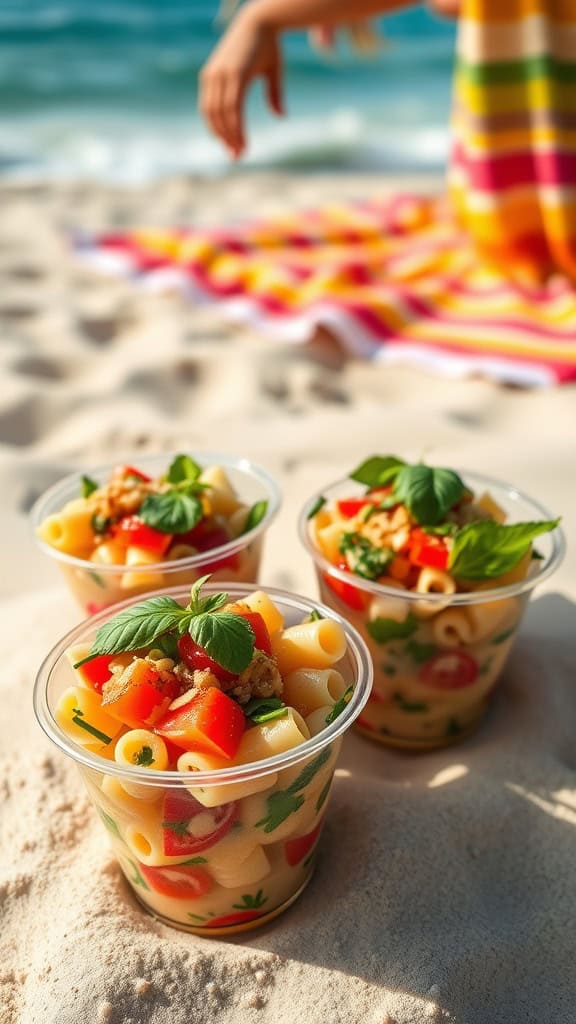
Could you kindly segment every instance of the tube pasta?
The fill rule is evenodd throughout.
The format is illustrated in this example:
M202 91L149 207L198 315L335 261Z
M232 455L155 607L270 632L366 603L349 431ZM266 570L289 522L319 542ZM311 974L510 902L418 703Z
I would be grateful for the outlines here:
M370 602L369 613L369 617L372 621L379 618L391 619L399 623L405 622L410 611L410 604L406 597L406 588L396 581L390 581L390 584L401 591L404 596L396 598L387 596L374 597Z
M122 589L156 588L162 585L164 579L162 573L152 571L148 573L144 572L126 572L122 573L121 582ZM158 563L158 558L155 553L135 546L131 546L126 549L125 564L128 566L138 567L148 565L153 565Z
M90 560L93 562L105 565L116 565L123 564L124 560L124 549L118 544L114 540L99 543L92 553Z
M143 815L148 819L152 820L153 813L150 807L152 800L146 801L146 808L143 801L135 798L126 791L116 776L103 775L100 786L100 792L111 805L114 812L120 812L123 816L132 817L141 822ZM150 787L151 793L154 793L154 804L164 795L164 790L159 786ZM101 802L97 797L96 802Z
M330 706L342 697L346 689L346 684L341 674L334 669L305 669L301 668L285 676L284 683L283 697L286 702L294 707L305 717L311 712L326 705Z
M203 470L199 481L209 486L207 496L212 514L229 516L238 509L240 503L227 475L221 466L212 466Z
M212 808L231 801L241 799L248 795L262 791L271 787L276 783L278 773L274 773L246 782L224 784L212 786L200 786L192 779L190 785L185 788L205 807ZM182 772L187 771L191 773L208 770L219 770L226 767L230 767L230 762L198 753L186 752L179 757L177 764L178 771Z
M475 502L476 506L488 515L488 517L501 524L505 523L507 517L505 512L502 508L488 492L484 492Z
M283 628L284 622L283 616L268 595L264 591L260 590L255 592L243 599L243 603L247 605L252 611L257 612L262 616L270 634L276 633Z
M305 717L305 721L311 736L315 736L324 730L327 724L326 720L333 708L334 704L327 704L315 709Z
M431 625L434 642L441 647L457 647L471 643L473 634L473 629L466 610L462 608L450 608L442 611L432 618Z
M332 563L336 563L341 559L340 548L340 544L342 537L342 524L339 522L333 522L328 525L321 528L316 528L316 537L318 545L326 558Z
M272 647L277 660L279 669L283 676L301 667L312 668L328 668L338 662L343 656L346 650L346 640L343 626L331 619L321 619L295 625L272 637Z
M99 753L108 746L123 729L117 720L102 710L100 698L95 692L81 685L66 688L60 697L56 706L54 716L61 729L80 746L96 749ZM93 734L86 726L91 727L109 738L109 742L105 742Z
M147 729L132 729L125 733L115 745L114 758L118 764L132 767L139 762L138 758L142 751L149 751L150 763L141 764L140 767L163 771L167 769L169 760L166 746L162 738ZM120 783L127 793L140 800L149 801L156 801L157 797L153 786L124 781Z
M242 504L229 516L228 525L231 535L235 538L241 535L246 526L249 513L249 506Z
M230 889L255 883L263 879L270 873L271 867L269 860L261 846L257 846L244 860L238 863L236 858L224 859L217 863L211 861L209 865L210 873L216 882L223 887Z
M518 617L516 600L514 598L475 604L466 607L466 612L470 625L471 638L470 642L475 643L489 639L491 635L505 630L515 625Z
M49 545L64 553L78 557L83 557L92 549L94 542L94 532L91 524L92 512L90 508L76 509L70 509L68 505L61 513L48 516L37 528L37 536Z
M448 597L456 592L456 585L454 580L449 574L438 569L428 567L421 569L416 587L416 592L424 594L430 593L443 594ZM412 613L418 618L428 618L434 616L445 606L439 602L413 602L411 606Z

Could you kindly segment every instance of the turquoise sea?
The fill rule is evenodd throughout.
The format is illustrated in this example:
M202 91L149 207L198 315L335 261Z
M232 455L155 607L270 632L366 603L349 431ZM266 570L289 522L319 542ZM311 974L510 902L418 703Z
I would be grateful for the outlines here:
M224 171L228 164L223 151L205 130L196 113L196 75L218 37L215 0L0 0L0 175L29 180L48 178L86 178L137 182L177 172ZM249 166L321 169L439 170L446 158L454 27L429 15L421 6L383 20L384 45L376 59L361 59L343 45L335 57L321 57L311 50L303 33L290 36L286 41L288 120L277 120L267 113L257 88L250 100L251 144Z

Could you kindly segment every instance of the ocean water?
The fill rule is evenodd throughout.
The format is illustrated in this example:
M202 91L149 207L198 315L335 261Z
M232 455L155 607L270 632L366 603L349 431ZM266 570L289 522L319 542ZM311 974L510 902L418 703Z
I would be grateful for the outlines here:
M0 0L0 176L30 180L48 178L116 180L135 183L174 173L223 172L230 166L225 153L204 127L196 111L198 72L218 37L215 0ZM309 47L304 34L291 34L285 42L287 119L276 119L267 111L257 85L249 99L250 150L246 161L249 166L315 170L328 168L393 171L439 171L446 159L454 35L454 27L418 7L381 20L385 42L377 58L362 59L343 44L333 57L320 56Z

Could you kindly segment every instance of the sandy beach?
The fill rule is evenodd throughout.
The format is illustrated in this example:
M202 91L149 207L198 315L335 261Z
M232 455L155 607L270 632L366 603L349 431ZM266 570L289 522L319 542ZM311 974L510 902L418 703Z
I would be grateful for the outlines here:
M99 276L73 258L69 242L77 234L144 224L215 224L336 199L382 194L379 177L254 173L221 180L181 179L134 189L100 185L3 185L0 190L0 484L2 491L3 570L0 587L5 662L1 677L0 807L0 1024L277 1024L393 1024L423 1024L431 1020L468 1024L571 1024L576 999L575 954L576 705L573 689L576 567L572 472L576 431L576 387L536 391L502 388L481 379L452 381L411 369L348 361L324 340L307 347L278 345L230 322L212 305L192 305L179 293L152 294L130 280ZM315 596L314 576L296 536L295 517L307 495L377 450L470 469L512 482L563 516L569 551L561 568L535 593L495 705L478 733L457 747L418 758L395 755L354 736L346 740L328 818L320 865L310 888L287 914L265 929L231 941L211 941L171 931L142 913L127 890L73 767L44 739L32 716L31 687L40 661L52 643L80 618L57 575L34 546L26 516L37 495L67 472L126 455L184 448L246 454L279 478L284 505L267 538L261 582ZM401 189L438 187L438 182L402 180Z

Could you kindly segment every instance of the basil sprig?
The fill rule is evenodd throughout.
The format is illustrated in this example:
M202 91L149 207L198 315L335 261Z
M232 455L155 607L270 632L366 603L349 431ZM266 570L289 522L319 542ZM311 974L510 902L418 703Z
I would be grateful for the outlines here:
M352 697L353 693L353 687L351 685L339 700L335 702L325 719L325 723L328 725L335 721L345 709Z
M449 565L450 572L459 579L472 580L482 580L496 578L514 569L527 553L534 538L555 529L560 522L560 518L550 521L530 522L504 525L488 519L470 523L459 529L454 536Z
M426 466L422 464L402 467L394 482L394 497L405 505L418 523L435 526L441 522L449 511L459 502L465 491L465 486L460 476L452 470Z
M76 664L76 668L100 655L112 655L136 650L150 645L166 634L176 634L182 637L186 632L214 660L223 668L235 674L241 673L250 663L254 654L255 636L247 618L218 610L228 601L227 593L219 593L202 598L199 591L210 576L204 576L192 586L190 603L184 608L172 598L164 596L154 597L122 611L99 629L88 656Z
M307 519L309 520L315 517L319 511L323 508L327 501L326 497L320 494L313 503L309 510L307 514Z
M418 523L432 526L441 522L452 507L460 501L466 490L464 483L458 474L448 469L430 467L421 463L410 465L395 456L372 456L366 460L350 474L351 478L371 488L392 486L392 494L387 502L388 506L395 503L403 503Z
M194 528L203 517L203 508L200 499L195 495L174 489L160 494L151 494L146 496L139 511L139 516L145 524L161 532L169 534L180 534L185 533Z

